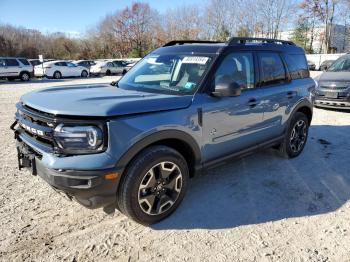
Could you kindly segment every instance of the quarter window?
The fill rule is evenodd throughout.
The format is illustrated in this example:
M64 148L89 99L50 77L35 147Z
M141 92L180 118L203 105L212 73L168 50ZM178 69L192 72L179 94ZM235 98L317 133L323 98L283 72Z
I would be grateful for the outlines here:
M24 65L30 65L30 63L25 59L17 59Z
M254 88L254 68L253 57L252 53L246 52L236 52L232 53L225 57L215 74L215 84L219 83L222 81L229 81L233 83L237 83L243 89L247 89Z
M284 65L279 54L275 53L271 53L265 52L267 53L259 53L259 61L261 76L261 82L262 86L279 84L283 83L287 80Z
M309 77L309 73L308 66L305 56L301 54L286 54L285 53L284 58L287 64L288 69L292 79L298 79L305 78Z

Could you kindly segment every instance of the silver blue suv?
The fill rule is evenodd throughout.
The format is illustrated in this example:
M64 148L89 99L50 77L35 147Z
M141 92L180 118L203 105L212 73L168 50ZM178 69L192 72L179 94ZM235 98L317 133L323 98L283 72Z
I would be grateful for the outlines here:
M172 41L155 50L140 61L114 85L86 85L55 87L34 91L23 96L17 105L16 122L12 125L17 143L19 167L30 168L33 175L39 175L57 191L89 208L103 207L105 212L113 213L116 208L139 223L148 225L160 221L172 213L183 199L188 186L189 178L203 170L230 159L262 148L273 147L279 150L282 155L291 158L298 156L305 146L312 117L312 94L316 83L310 78L304 51L289 41L253 38L231 38L228 42L190 41Z

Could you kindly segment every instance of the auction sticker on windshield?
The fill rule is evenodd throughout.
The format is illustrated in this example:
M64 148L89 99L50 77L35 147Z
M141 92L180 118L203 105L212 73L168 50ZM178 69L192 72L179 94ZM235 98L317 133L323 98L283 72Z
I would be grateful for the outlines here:
M190 56L188 57L184 57L182 61L183 64L200 64L204 65L208 61L209 57L202 57Z

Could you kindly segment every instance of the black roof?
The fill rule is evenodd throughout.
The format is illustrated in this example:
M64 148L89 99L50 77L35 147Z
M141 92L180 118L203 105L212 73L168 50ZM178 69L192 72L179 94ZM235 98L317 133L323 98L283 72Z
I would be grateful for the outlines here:
M297 54L301 53L304 54L304 50L300 47L296 46L293 42L275 39L259 38L242 38L234 37L225 42L208 41L186 40L172 41L166 44L162 47L155 50L154 52L159 54L164 53L186 53L209 54L217 54L226 48L238 50L257 50L276 51L289 53L293 54Z

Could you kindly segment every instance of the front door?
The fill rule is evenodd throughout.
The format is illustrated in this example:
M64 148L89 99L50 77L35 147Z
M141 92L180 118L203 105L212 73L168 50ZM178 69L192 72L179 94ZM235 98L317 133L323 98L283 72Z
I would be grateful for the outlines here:
M204 146L203 151L203 160L208 161L216 159L255 145L264 140L264 138L261 134L263 129L263 108L261 98L263 91L256 87L254 60L253 52L230 52L222 61L215 74L214 80L214 85L224 79L239 84L242 90L241 95L234 97L214 97L206 94L203 103L203 142Z

